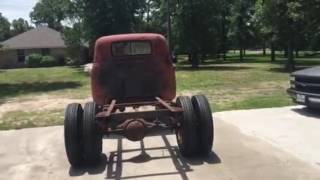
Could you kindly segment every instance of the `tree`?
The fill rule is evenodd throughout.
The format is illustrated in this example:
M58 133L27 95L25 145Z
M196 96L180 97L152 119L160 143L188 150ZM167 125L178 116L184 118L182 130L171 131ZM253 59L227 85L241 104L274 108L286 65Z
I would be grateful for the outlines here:
M72 26L74 27L65 27L63 33L63 37L67 46L68 54L73 61L73 64L81 64L84 60L84 46L85 44L84 39L84 35L82 30L83 28L83 24L79 23L76 23Z
M83 0L76 0L74 1L76 8L77 6L79 16L83 19L83 23L86 33L86 39L92 42L98 38L106 35L126 33L134 32L134 25L136 22L136 18L141 14L140 10L144 7L145 0L116 0L118 1L110 0L89 0L91 1Z
M81 16L81 10L80 10L78 5L74 2L73 2L69 5L69 9L66 11L67 17L64 21L68 21L69 26L64 27L63 30L63 37L67 47L67 51L69 58L73 61L68 63L78 65L88 60L87 58L86 60L88 54L85 53L85 47L87 43L86 38L86 33L84 30L84 26L83 19Z
M283 43L287 52L287 59L285 67L288 71L293 71L295 68L294 54L294 50L300 48L298 47L302 44L298 43L304 39L303 34L302 34L305 28L306 24L309 20L306 19L306 14L309 10L305 8L306 1L300 0L294 0L296 1L288 0L279 1L277 0L268 0L270 1L265 1L264 8L265 25L268 29L272 29L272 32L275 37L272 37L277 40L280 45Z
M184 49L191 56L192 67L197 68L200 62L199 60L199 56L204 57L208 54L217 54L220 46L218 41L220 24L219 21L219 7L218 1L214 0L180 0L177 7L176 29L180 48Z
M263 55L266 55L266 47L268 43L270 45L271 53L271 62L273 62L276 60L275 57L275 43L277 38L274 32L276 31L274 27L274 26L267 25L268 23L268 18L267 13L266 15L264 11L265 5L265 0L257 0L256 2L255 9L255 13L253 17L253 22L258 35L259 40L262 44L263 48Z
M145 20L146 24L146 29L143 31L149 32L153 32L157 33L166 34L167 26L167 21L168 11L167 4L167 0L147 0L146 7L146 13L147 15ZM172 20L174 17L175 9L173 8L172 7L176 6L177 3L176 0L169 0L170 4L171 4L171 10L170 15Z
M309 48L313 50L320 50L320 10L319 1L302 1L304 6L303 9L305 9L305 16L304 14L306 21L304 28L305 26L303 33L305 33L305 39L307 43L307 48Z
M265 57L266 53L266 43L268 32L268 30L264 28L263 23L263 12L264 0L257 0L255 4L255 12L252 19L253 25L254 25L258 35L257 35L259 39L263 45L263 54Z
M2 17L2 13L0 13L0 42L1 42L8 39L9 37L10 39L10 23L7 18L6 19L3 15Z
M27 31L31 29L31 26L29 26L28 22L22 18L18 18L20 19L13 20L11 24L12 27L11 34L13 36L20 34Z
M232 0L223 0L225 1L220 1L219 5L220 13L220 36L218 37L222 37L220 39L220 46L221 44L220 50L223 54L223 60L226 60L227 47L228 43L228 33L230 29L230 23L229 18L231 15Z
M31 21L37 25L46 25L51 28L61 31L63 27L62 25L62 21L66 19L68 16L68 12L70 9L71 1L69 0L40 0L35 6L30 14Z
M243 61L245 52L245 50L248 46L254 42L255 36L254 27L252 21L253 13L254 15L255 1L253 0L238 0L233 3L233 5L231 11L232 11L231 20L231 26L230 35L233 40L233 43L239 48L240 52L240 61Z

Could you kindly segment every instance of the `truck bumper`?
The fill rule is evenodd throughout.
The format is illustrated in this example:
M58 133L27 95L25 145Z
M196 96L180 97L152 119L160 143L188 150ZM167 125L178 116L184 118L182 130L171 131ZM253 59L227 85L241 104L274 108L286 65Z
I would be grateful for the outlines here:
M295 90L296 89L289 88L287 91L287 92L293 100L294 102L298 104L308 106L306 107L316 108L320 108L320 94L316 94L303 92Z

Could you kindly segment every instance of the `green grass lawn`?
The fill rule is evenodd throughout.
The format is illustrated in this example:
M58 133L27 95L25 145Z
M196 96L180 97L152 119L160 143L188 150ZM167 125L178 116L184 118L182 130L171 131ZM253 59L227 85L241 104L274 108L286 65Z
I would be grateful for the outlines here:
M33 99L35 96L43 94L61 97L72 98L84 98L88 96L90 91L89 76L83 72L82 68L64 67L57 67L53 68L43 68L21 69L4 70L0 70L0 103L8 100L15 99Z
M292 101L286 93L286 89L289 87L289 73L283 71L283 66L284 58L278 55L278 61L274 63L269 63L269 57L265 57L255 54L251 54L247 55L245 62L240 63L236 54L229 53L227 61L223 62L218 60L209 59L196 70L193 70L182 55L177 66L177 90L179 95L206 94L214 111L277 107L293 105ZM0 103L13 100L31 100L40 95L45 94L52 98L71 98L80 99L90 97L90 85L89 76L79 68L67 67L58 67L56 68L18 69L10 70L0 70ZM36 111L33 113L16 111L5 114L0 121L0 129L22 128L27 127L54 125L62 124L63 119L63 107L48 112ZM320 64L320 58L311 57L313 58L299 58L297 62L299 66L307 66ZM42 119L44 114L49 114L47 118Z
M270 63L270 56L263 56L249 51L244 62L239 63L238 54L229 53L227 61L221 61L209 59L197 70L193 70L183 58L177 66L177 76L178 92L184 92L201 93L206 95L209 99L214 111L219 111L245 109L279 107L293 105L292 101L286 93L286 90L289 86L289 72L284 71L284 59L281 54L277 54L277 61L273 63ZM303 68L315 65L320 65L320 57L315 57L309 58L303 57L297 59L297 68Z
M28 112L22 111L14 111L6 113L0 120L0 130L17 129L27 128L38 127L43 127L59 125L63 125L64 113L64 109L53 109L55 110L39 111L32 111Z

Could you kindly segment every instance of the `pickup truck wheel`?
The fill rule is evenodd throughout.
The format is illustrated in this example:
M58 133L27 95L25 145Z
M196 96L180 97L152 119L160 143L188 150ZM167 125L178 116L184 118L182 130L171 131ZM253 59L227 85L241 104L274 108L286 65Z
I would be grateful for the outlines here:
M205 96L202 95L192 96L192 102L198 122L198 136L200 144L199 145L199 149L201 154L204 155L208 155L212 150L213 143L214 137L214 127L211 109L207 99Z
M181 107L183 110L181 122L181 126L177 128L176 133L177 140L179 148L180 151L183 156L190 157L196 155L198 143L197 134L196 117L194 111L191 100L189 97L178 97L176 101L178 107Z
M99 163L101 159L102 151L102 133L100 128L99 128L95 118L97 111L97 107L95 103L91 102L90 103L86 103L84 108L83 129L83 136L84 154L85 160L88 165L94 165Z
M64 127L64 134L65 146L67 157L72 167L78 167L82 165L83 159L83 148L81 143L82 139L82 124L83 110L80 104L69 104L67 107L65 114Z

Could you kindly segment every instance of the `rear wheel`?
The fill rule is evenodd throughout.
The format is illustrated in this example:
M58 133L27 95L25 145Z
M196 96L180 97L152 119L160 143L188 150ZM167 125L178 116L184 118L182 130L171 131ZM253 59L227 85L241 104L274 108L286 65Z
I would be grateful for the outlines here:
M210 106L206 97L202 95L192 96L192 102L198 122L198 138L200 143L199 146L199 151L204 155L208 155L212 150L214 135L214 128L212 114Z
M101 159L102 149L102 133L100 128L99 128L95 118L97 111L97 107L95 103L91 102L90 103L86 103L84 108L83 125L83 139L84 155L86 162L90 165L94 165L99 163Z
M65 146L67 157L72 167L79 167L82 163L83 162L83 158L82 154L83 152L83 148L81 143L82 139L82 122L83 110L80 104L69 104L67 107L65 114L64 127L64 132Z
M196 119L194 111L191 100L189 97L178 97L176 102L178 106L182 108L183 112L181 121L181 125L176 131L176 135L179 148L180 151L182 155L188 157L193 156L196 154L197 150L197 144L198 146Z

